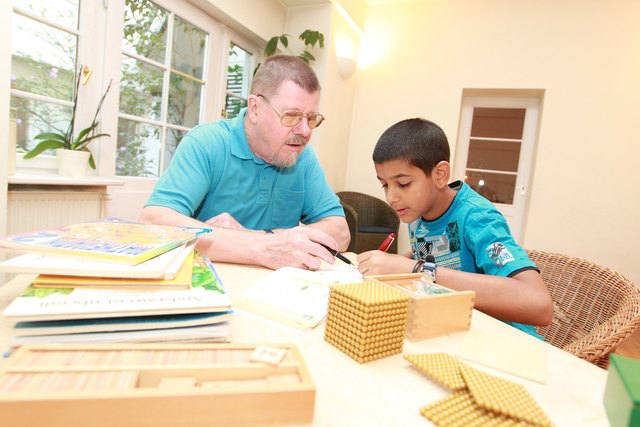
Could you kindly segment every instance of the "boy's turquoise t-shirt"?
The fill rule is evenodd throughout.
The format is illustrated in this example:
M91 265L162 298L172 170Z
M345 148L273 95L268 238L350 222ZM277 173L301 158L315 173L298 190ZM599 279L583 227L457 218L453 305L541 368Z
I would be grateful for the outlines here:
M259 230L295 227L301 223L309 224L330 216L345 216L338 198L328 185L323 169L310 145L303 150L294 166L287 168L278 168L255 156L249 146L244 127L245 108L236 118L203 124L192 129L180 142L169 167L159 179L146 205L162 206L170 208L182 214L204 221L222 213L227 212L246 228Z
M443 215L434 221L424 221L421 217L408 225L411 246L416 259L424 259L427 254L433 254L438 265L445 267L467 272L509 277L526 269L538 269L534 262L529 258L525 250L514 241L505 218L492 203L476 192L464 182L457 181L449 185L458 191L451 205ZM538 338L542 339L533 326L512 322L505 322Z

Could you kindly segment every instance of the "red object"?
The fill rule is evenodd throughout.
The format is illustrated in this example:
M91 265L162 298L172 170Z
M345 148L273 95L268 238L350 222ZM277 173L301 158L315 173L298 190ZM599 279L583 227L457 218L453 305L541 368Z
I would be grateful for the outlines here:
M378 250L386 252L391 245L395 239L395 233L391 233L382 243L378 249Z

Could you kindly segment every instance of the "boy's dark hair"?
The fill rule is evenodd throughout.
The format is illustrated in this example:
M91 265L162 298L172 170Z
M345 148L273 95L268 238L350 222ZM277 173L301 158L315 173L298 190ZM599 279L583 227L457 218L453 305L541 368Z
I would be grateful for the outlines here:
M373 163L382 163L387 161L401 159L405 160L410 164L421 169L428 175L440 161L450 161L450 151L447 138L443 130L433 122L420 118L413 118L400 121L387 129L380 137L373 151Z

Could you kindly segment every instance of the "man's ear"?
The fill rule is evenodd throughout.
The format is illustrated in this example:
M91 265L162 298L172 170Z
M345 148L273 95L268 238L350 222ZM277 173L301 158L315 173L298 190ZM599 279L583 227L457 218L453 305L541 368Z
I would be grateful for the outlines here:
M450 177L451 169L450 163L446 161L440 161L433 169L431 175L432 179L435 184L436 188L440 189L444 188L448 186Z
M252 123L255 123L257 118L257 109L258 97L254 95L249 95L248 99L247 100L247 114L249 118Z

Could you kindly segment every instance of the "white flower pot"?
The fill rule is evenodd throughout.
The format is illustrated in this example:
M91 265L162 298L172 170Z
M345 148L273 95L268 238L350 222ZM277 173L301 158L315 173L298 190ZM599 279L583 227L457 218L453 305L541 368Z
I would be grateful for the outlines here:
M56 149L56 154L58 169L58 175L68 177L77 178L81 178L86 176L90 152L86 151L78 151L62 149Z

